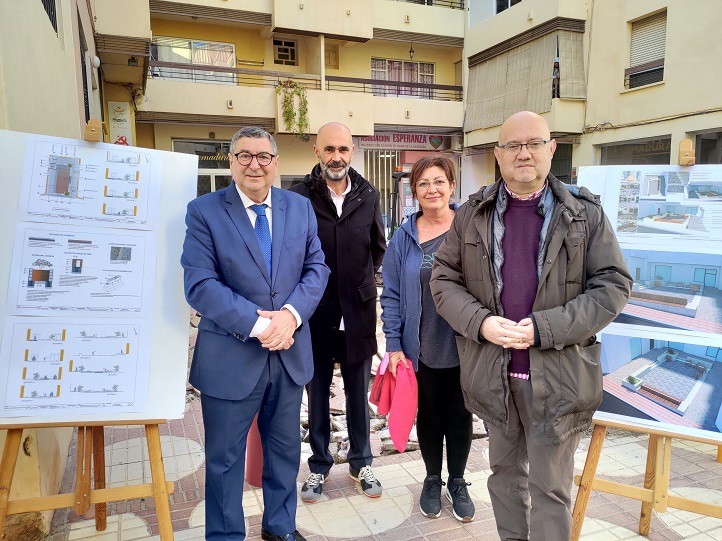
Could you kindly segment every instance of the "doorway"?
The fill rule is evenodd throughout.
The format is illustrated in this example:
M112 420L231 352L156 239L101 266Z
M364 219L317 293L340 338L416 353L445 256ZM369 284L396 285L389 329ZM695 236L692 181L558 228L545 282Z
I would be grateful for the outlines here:
M230 169L225 170L221 169L199 169L198 174L197 195L199 196L228 187L231 184L232 180Z

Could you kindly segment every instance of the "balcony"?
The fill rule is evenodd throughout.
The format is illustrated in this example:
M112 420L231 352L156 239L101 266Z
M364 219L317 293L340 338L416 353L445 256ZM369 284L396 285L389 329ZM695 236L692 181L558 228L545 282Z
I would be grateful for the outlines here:
M498 48L509 48L526 43L537 37L542 33L558 28L566 29L583 26L587 18L587 3L576 0L524 0L470 28L466 33L465 48L469 57L493 51Z
M252 122L282 133L287 131L282 120L280 96L276 95L276 87L281 83L289 80L302 84L307 90L310 132L315 134L319 127L330 121L342 121L357 135L373 135L375 124L391 124L399 126L428 126L461 128L463 121L462 87L456 86L337 77L327 77L323 82L320 75L171 62L151 60L145 100L139 108L137 119L141 122L195 123L213 125L236 125L241 121Z
M331 90L370 93L375 96L412 98L432 100L455 101L462 101L463 95L463 86L445 85L427 83L391 81L383 81L375 79L367 79L333 76L326 76L326 89Z
M275 88L282 81L291 80L302 84L310 89L321 89L321 76L313 74L297 74L279 71L259 70L207 65L157 61L153 59L150 63L149 78L236 86L271 87Z
M103 78L108 82L144 86L150 47L151 35L148 0L129 0L123 3L112 0L97 0L92 11L95 22L95 39L97 53L103 66Z
M551 110L541 114L546 120L552 132L552 136L556 138L570 135L581 134L584 126L585 104L583 100L566 99L554 98L552 102ZM481 148L491 147L498 142L499 126L494 126L489 128L472 131L467 134L467 146Z

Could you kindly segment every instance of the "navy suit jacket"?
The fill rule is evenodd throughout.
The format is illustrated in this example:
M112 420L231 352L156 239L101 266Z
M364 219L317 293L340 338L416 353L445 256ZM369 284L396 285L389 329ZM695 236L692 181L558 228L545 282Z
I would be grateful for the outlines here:
M294 343L289 349L278 352L284 366L296 384L305 385L312 378L313 366L310 334L307 322L323 295L329 274L317 234L317 222L310 202L300 195L271 187L272 237L272 279L268 274L267 267L256 235L235 185L231 184L228 188L204 195L190 202L187 209L186 222L187 227L181 263L184 269L184 284L187 302L202 315L189 380L203 394L227 400L242 400L254 389L269 358L269 350L262 347L258 339L248 337L258 318L257 310L280 310L284 304L291 304L304 322L294 333Z

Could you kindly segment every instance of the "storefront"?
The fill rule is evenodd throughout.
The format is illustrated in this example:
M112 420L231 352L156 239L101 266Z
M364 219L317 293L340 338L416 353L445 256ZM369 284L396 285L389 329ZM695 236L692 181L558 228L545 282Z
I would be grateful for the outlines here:
M355 141L356 153L363 153L364 167L364 177L381 192L381 204L385 225L389 226L391 219L392 199L396 194L398 189L392 175L399 166L404 170L409 170L422 156L443 154L451 158L456 165L458 174L460 164L459 159L460 154L455 154L454 150L461 151L460 136L441 135L435 134L383 132L372 136L359 138Z
M232 180L228 156L230 143L226 141L211 141L173 140L173 151L197 155L199 159L197 194L198 196L230 186Z
M670 164L671 149L671 137L666 137L641 141L625 143L604 145L601 149L601 165L666 165Z

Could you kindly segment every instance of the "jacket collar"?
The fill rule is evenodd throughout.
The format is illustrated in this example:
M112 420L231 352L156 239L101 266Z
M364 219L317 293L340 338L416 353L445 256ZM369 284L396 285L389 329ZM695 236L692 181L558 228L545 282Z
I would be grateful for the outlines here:
M306 175L303 182L311 189L327 196L328 189L326 181L323 179L321 171L320 164L316 164L310 174ZM366 184L369 184L367 180L353 168L349 167L348 175L351 185L350 194L354 194L359 190L365 187Z
M573 192L580 197L587 198L587 194L591 195L585 188L580 189L575 186L567 186L550 173L547 177L548 189L550 189L556 200L564 205L574 215L580 216L584 210L583 204L578 201ZM502 179L499 179L492 184L482 188L477 192L471 195L469 199L471 205L483 208L495 201L501 185Z
M401 230L413 238L418 241L418 230L416 224L419 217L423 215L423 211L420 210L410 216L408 220L404 221L399 228ZM459 205L455 203L450 203L448 207L457 212Z

